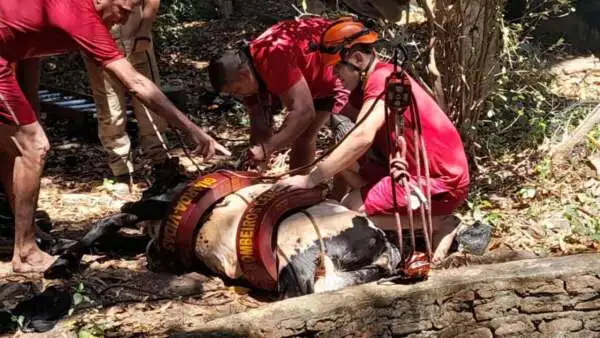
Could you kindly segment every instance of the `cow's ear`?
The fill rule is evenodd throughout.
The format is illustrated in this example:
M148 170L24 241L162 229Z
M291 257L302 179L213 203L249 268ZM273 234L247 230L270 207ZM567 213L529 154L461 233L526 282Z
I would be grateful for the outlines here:
M362 216L356 216L352 218L352 220L353 226L358 228L359 227L368 227L370 222L366 217Z

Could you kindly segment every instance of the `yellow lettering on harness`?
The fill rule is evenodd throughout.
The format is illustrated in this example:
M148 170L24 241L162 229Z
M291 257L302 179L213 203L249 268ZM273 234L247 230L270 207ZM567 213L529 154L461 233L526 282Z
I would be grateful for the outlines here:
M240 244L240 246L252 246L253 242L251 238L240 238L239 242Z
M250 239L250 245L240 245L239 250L240 250L240 254L242 257L243 258L245 256L253 256L253 249L252 242Z
M247 231L241 230L240 233L240 238L250 238L252 237L254 232L251 230Z
M245 215L244 220L247 221L255 221L257 219L258 215L254 213L249 213Z
M218 181L215 179L210 177L206 177L201 180L195 183L194 186L196 188L208 188L215 184Z
M179 224L182 218L182 216L178 214L170 214L168 220L169 222L174 223L177 225Z
M179 223L179 221L175 222L169 220L166 227L164 236L163 243L164 248L171 251L175 250L174 243L175 245L175 239Z
M180 196L175 206L168 217L165 225L166 229L164 229L164 237L162 241L162 244L164 248L171 251L175 251L175 245L178 229L182 221L182 217L187 211L195 198L207 188L209 188L217 183L217 179L210 177L205 177L197 181L192 185L187 187Z
M198 194L194 192L196 191L191 191L184 193L181 197L178 204L187 206L188 205L192 202L193 198Z
M186 204L185 200L181 199L180 199L174 209L174 213L184 213L187 209L188 205L189 207L190 202L187 202Z
M256 223L256 221L252 220L251 221L245 220L244 221L242 224L242 228L254 228L254 227Z

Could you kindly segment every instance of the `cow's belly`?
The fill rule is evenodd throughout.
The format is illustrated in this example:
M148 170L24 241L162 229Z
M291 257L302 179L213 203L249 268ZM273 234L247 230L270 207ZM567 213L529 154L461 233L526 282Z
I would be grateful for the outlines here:
M277 234L278 256L279 262L284 262L288 261L293 257L307 250L311 247L317 246L318 250L323 250L327 251L327 242L341 233L348 230L353 227L353 218L359 216L357 212L350 210L336 202L328 200L310 207L301 212L294 213L283 220L278 228ZM280 271L286 264L280 264L279 269ZM323 243L324 248L321 248L321 239Z
M239 223L249 203L262 193L270 188L272 184L257 184L240 190L236 193L229 195L216 205L198 232L195 243L195 256L213 271L233 279L243 277L237 254L236 240ZM288 216L280 222L277 231L278 260L280 263L279 270L283 269L289 259L319 242L319 236L310 218L312 218L319 230L320 236L325 240L333 237L352 226L352 219L359 214L350 210L333 201L325 201L306 209L302 212L297 212Z

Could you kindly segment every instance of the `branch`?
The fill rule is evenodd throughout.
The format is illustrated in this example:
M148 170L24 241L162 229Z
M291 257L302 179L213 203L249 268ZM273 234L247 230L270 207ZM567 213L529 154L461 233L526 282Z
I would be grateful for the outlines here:
M562 163L566 162L567 155L572 148L585 139L586 135L600 122L600 104L598 104L578 126L569 138L559 143L550 150L549 155L554 163Z

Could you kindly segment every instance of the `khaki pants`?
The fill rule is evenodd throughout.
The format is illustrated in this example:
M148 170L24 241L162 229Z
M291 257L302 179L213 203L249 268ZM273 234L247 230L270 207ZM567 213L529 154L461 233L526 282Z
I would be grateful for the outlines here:
M119 81L97 66L94 62L84 55L84 59L97 108L98 124L98 136L109 157L109 166L115 176L131 173L134 169L132 160L130 139L126 132L126 118L125 89ZM150 111L137 99L133 98L133 110L139 126L139 138L143 151L153 164L161 163L167 158L166 142L162 133L167 127L165 120ZM134 52L126 57L136 70L159 85L158 70L152 47L148 51Z

